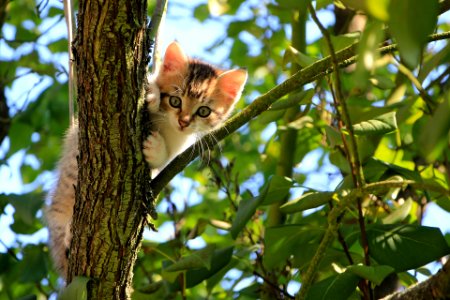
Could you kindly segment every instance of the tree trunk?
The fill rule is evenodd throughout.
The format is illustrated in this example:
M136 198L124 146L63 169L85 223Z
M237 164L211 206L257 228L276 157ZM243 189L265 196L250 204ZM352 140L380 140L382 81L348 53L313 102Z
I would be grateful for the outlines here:
M78 82L79 134L78 181L72 228L73 237L70 251L68 283L77 276L85 276L92 279L88 287L88 299L130 299L133 268L139 248L145 223L144 201L149 179L149 169L143 161L141 149L142 141L142 132L141 113L143 106L143 85L148 62L149 46L146 32L147 0L115 0L93 1L81 0L79 4L78 17L78 29L74 44L74 48Z

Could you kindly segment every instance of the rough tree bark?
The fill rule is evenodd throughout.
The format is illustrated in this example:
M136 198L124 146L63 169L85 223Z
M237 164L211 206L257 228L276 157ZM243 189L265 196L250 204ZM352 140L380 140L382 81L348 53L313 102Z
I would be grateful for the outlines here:
M139 249L145 222L143 202L148 191L149 171L147 166L143 161L141 149L142 141L142 129L140 109L143 105L143 85L148 62L149 48L147 33L147 0L109 0L93 1L81 0L79 4L78 17L78 31L73 45L75 57L78 82L79 134L79 146L80 154L78 158L79 172L72 228L73 237L69 258L70 262L68 278L68 284L77 276L85 276L91 279L88 285L88 299L130 299L134 263Z

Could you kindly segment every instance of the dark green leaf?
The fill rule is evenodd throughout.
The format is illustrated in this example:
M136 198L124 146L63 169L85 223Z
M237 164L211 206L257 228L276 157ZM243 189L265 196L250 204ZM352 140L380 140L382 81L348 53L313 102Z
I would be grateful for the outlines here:
M450 249L445 240L441 232L438 228L414 225L373 225L368 229L367 234L370 255L380 264L391 266L398 272L405 271L420 267L450 253Z
M226 248L214 250L214 253L212 255L210 268L191 269L187 271L186 276L186 285L188 288L196 285L205 280L211 279L212 277L230 263L233 253L234 247L228 247ZM212 284L212 282L208 282L208 284Z
M393 267L383 265L375 266L356 265L352 265L347 268L346 272L349 272L359 276L372 282L377 285L380 285L382 282L387 276L395 271Z
M231 234L234 240L238 236L239 232L243 229L248 221L249 221L256 211L257 207L264 205L269 205L278 202L282 200L288 195L289 191L293 184L292 180L286 177L275 175L270 177L259 196L249 199L245 199L240 202L237 213L230 230Z
M183 257L179 260L166 268L165 269L166 272L173 272L189 270L189 269L204 268L210 271L211 263L214 251L216 246L212 244L200 250L195 251L191 254Z
M346 300L355 292L357 285L360 280L358 276L349 272L345 272L335 276L332 276L317 283L312 286L307 295L306 299L309 300Z
M319 241L324 231L324 228L320 228L302 225L284 225L280 226L266 228L265 241L265 254L263 258L264 265L269 269L286 264L287 259L291 257L295 253L300 255L303 253L299 253L299 249L303 249L308 245L313 245L313 247L317 247Z
M24 248L23 253L23 258L18 267L21 271L20 279L19 277L20 282L38 282L47 276L48 270L46 263L46 258L41 245L29 245Z
M10 143L9 153L12 154L16 152L21 149L27 148L30 144L31 140L31 136L34 131L32 127L27 124L20 122L12 122L11 126L9 131Z

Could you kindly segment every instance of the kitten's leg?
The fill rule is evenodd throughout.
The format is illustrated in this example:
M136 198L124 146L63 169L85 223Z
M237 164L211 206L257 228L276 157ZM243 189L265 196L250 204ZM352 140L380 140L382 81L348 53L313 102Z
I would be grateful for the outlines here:
M160 90L157 84L156 83L156 79L152 75L148 80L148 82L146 88L146 92L145 99L147 103L147 108L148 108L150 112L155 113L159 111L160 103Z
M168 154L165 141L161 135L157 132L152 132L146 139L143 143L143 152L146 160L149 164L151 168L156 169L163 167L168 159Z

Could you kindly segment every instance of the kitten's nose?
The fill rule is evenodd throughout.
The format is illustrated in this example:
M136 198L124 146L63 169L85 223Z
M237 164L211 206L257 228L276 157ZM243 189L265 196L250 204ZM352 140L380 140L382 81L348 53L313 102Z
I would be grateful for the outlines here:
M187 127L189 125L190 121L190 116L180 116L178 120L178 122L180 126L181 129L183 129Z

